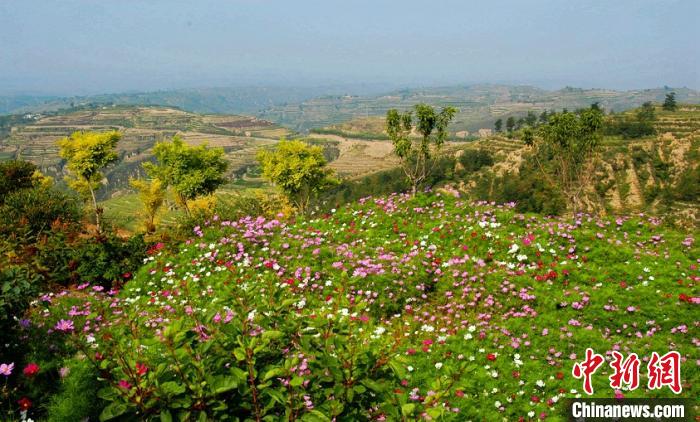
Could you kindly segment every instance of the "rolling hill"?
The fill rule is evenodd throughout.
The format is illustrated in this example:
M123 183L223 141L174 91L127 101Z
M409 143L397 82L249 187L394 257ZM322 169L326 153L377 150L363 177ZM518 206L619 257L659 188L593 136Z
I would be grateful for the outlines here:
M100 190L102 198L108 197L128 185L128 178L141 173L141 163L152 159L151 149L156 142L178 135L191 144L199 144L204 142L224 149L230 162L230 175L244 174L259 147L276 142L280 137L290 135L291 131L255 117L231 115L202 115L164 107L128 106L97 107L43 114L29 114L14 117L0 133L0 160L18 158L31 161L38 165L43 172L58 179L62 178L64 171L64 163L58 155L56 141L77 130L119 130L123 136L118 146L120 160L118 164L109 168L106 173L109 189Z

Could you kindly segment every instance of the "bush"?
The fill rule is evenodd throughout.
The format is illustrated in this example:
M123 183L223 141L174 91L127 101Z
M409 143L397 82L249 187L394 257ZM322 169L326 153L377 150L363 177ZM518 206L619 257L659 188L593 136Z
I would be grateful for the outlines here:
M0 204L3 203L7 195L15 191L31 187L34 185L33 175L37 171L37 167L32 163L26 161L14 160L9 161L0 162Z
M119 284L131 278L132 274L141 266L148 250L148 246L142 234L132 236L126 239L121 238L110 232L107 232L97 237L89 238L81 241L73 247L74 251L71 255L71 267L70 276L76 282L83 283L87 282L109 288L115 283Z
M459 161L465 173L471 173L479 170L484 167L491 166L494 164L493 156L489 151L480 149L477 150L469 149L463 151L462 155L459 157Z
M54 224L62 224L75 225L81 221L82 213L77 200L73 197L56 189L50 188L37 187L14 191L5 197L4 205L0 206L0 233L6 234L13 233L29 233L35 236L51 230Z

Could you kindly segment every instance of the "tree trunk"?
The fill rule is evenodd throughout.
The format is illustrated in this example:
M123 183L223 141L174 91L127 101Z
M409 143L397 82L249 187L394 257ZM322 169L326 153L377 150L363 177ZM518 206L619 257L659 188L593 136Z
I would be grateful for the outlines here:
M96 197L93 189L89 182L88 181L88 186L90 191L94 210L95 211L96 223L97 233L99 234L101 233L101 229L100 212L96 201Z

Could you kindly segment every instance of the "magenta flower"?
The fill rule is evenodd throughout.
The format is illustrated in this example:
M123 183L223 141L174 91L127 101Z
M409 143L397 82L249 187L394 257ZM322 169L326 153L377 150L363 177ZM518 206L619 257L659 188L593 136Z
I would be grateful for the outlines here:
M14 363L6 364L2 363L4 364L0 364L0 375L4 375L4 376L8 377L11 375L14 368Z
M54 328L59 331L66 332L73 331L74 329L74 325L72 320L67 320L61 319L61 320L57 322L56 326Z

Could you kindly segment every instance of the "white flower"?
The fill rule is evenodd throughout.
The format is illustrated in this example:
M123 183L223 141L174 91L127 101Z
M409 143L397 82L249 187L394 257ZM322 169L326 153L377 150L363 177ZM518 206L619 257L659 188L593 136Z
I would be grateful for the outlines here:
M527 415L531 418L535 416L535 412L533 411L529 411Z
M384 327L380 326L375 329L374 333L379 336L380 335L381 335L387 330Z
M510 254L514 254L519 250L519 246L516 244L512 244L508 252Z
M435 368L437 369L441 369L443 365L443 363L439 362L435 364Z
M410 373L411 372L415 369L411 366L408 366L407 369Z
M545 386L545 384L543 380L537 380L536 383L537 386L541 388Z
M496 401L494 404L496 408L500 408L502 404L500 401Z
M476 330L476 326L475 325L471 325L468 327L468 331L470 332L474 332Z

